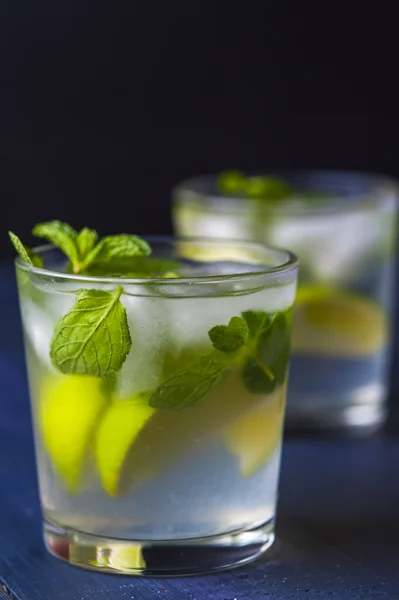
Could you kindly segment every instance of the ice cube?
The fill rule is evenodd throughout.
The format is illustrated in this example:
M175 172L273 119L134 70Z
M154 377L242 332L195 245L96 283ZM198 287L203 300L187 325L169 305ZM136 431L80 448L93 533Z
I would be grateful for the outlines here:
M188 236L239 239L252 239L256 238L258 222L254 211L246 210L239 213L228 214L228 211L219 213L211 209L196 207L189 205L185 206L179 205L176 209L174 215L174 221L177 233L183 236Z
M55 325L59 319L69 311L75 300L75 294L63 294L51 292L48 289L46 294L41 294L34 302L32 298L21 297L21 316L25 334L37 356L41 362L50 368L53 368L50 359L50 347Z
M165 317L165 300L159 297L137 296L123 294L120 299L126 310L129 329L132 341L132 347L122 368L117 378L117 393L119 398L127 398L137 393L154 389L159 383L162 371L164 354L169 348L171 342L168 338L168 323Z
M320 280L331 281L335 279L340 281L350 279L354 273L369 257L375 250L380 241L381 234L375 222L375 217L369 213L343 213L327 215L308 215L283 218L273 223L269 232L269 240L272 244L288 248L299 256L302 269L310 272L312 276Z
M267 288L257 292L232 296L194 298L194 297L169 298L167 306L167 313L173 338L178 346L194 344L209 344L208 331L216 325L227 325L231 317L236 316L247 310L262 310L268 312L273 312L286 309L293 304L296 292L295 283Z

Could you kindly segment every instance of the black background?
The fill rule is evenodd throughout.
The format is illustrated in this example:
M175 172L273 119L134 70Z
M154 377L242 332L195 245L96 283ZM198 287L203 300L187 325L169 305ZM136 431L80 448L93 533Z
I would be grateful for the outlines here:
M226 167L256 168L317 167L377 170L399 177L397 112L399 107L397 22L391 3L377 2L371 10L359 2L312 3L248 1L152 0L86 3L73 0L22 2L2 0L0 14L0 257L13 254L5 232L10 227L30 244L29 230L35 222L52 218L66 219L77 227L85 225L98 228L101 234L118 232L157 233L170 232L169 189L181 178Z
M29 231L36 222L59 217L78 228L86 225L98 229L100 233L170 233L169 206L171 186L185 177L226 168L334 168L380 171L399 178L399 86L398 22L394 2L381 1L368 8L364 2L295 2L251 0L128 0L87 2L75 0L2 0L0 7L0 260L14 254L5 231L12 228L27 244L34 243ZM398 368L399 348L393 371Z

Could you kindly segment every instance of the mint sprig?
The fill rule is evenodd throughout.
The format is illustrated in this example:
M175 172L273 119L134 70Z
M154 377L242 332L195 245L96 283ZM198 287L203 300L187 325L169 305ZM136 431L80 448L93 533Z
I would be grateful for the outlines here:
M149 256L151 252L151 248L147 242L141 238L137 236L126 234L121 234L102 238L98 244L87 254L82 263L82 270L87 270L95 264L106 264L118 259L125 258L133 258L143 256Z
M124 289L120 286L113 292L82 289L77 292L77 298L71 310L56 323L51 343L50 354L53 365L63 373L93 375L106 379L112 379L122 366L132 345L125 309L119 299ZM37 224L33 230L33 234L50 242L58 247L70 260L65 271L76 274L116 276L121 269L123 276L150 277L179 277L174 271L181 265L177 262L164 259L150 259L151 248L147 242L138 236L126 234L107 236L99 240L97 232L86 227L78 231L68 224L57 220ZM21 258L28 264L43 267L42 258L29 248L23 245L17 236L10 231L10 239Z
M105 237L98 241L98 235L96 231L85 227L79 232L66 223L55 220L36 225L32 232L35 236L48 240L59 248L69 258L72 267L71 271L76 274L90 274L90 268L94 265L109 263L116 259L143 256L147 256L152 252L148 243L140 237L128 234L121 234Z
M213 327L208 333L208 334L213 345L217 350L224 352L231 353L236 352L245 345L249 334L248 325L242 317L232 317L227 326L223 325Z
M253 393L268 393L283 382L286 374L289 356L290 326L285 313L277 313L270 315L262 311L245 311L240 316L231 318L228 325L214 326L208 333L214 349L179 370L161 384L152 395L149 402L151 407L167 410L177 410L187 408L203 401L220 383L233 367L241 369L243 381L248 390Z
M162 384L155 391L151 396L149 402L150 406L154 408L172 410L180 410L192 406L205 399L221 382L228 372L230 365L228 360L221 354L214 352L210 352L188 366L178 371Z
M272 317L265 313L258 331L254 338L249 352L245 359L243 370L243 376L244 382L248 390L254 393L270 393L279 385L283 383L288 367L290 351L290 324L288 312L277 312ZM256 314L243 313L250 320L258 319L262 318L258 310Z
M110 262L106 262L90 265L90 275L103 276L125 277L146 278L157 277L166 278L171 276L178 277L177 271L180 269L180 263L169 259L154 258L150 256L128 258L113 258Z
M37 254L30 248L24 245L18 237L13 232L9 231L9 236L12 243L14 247L18 254L24 262L33 266L40 268L43 266L43 261L41 257Z
M242 172L235 170L227 170L220 173L217 180L217 186L220 191L227 194L232 195L241 195L245 192L247 184L247 180L245 176Z
M37 237L47 240L61 249L64 254L68 257L75 269L79 264L79 255L76 241L78 234L76 230L66 223L57 220L37 224L31 232Z
M216 184L219 191L224 194L267 200L278 200L283 199L291 195L293 190L290 184L279 176L267 175L247 176L243 173L239 171L224 171L218 175Z
M285 181L279 177L273 176L253 176L247 178L247 182L245 192L248 197L267 200L280 200L288 197L292 192L291 186Z
M261 175L247 176L243 173L235 170L227 170L220 173L216 180L216 188L222 194L235 197L250 198L266 201L268 204L289 198L293 198L297 201L307 202L310 201L327 201L334 198L334 193L325 190L315 189L302 189L294 188L287 180L275 175Z
M97 290L78 290L76 301L70 311L58 321L55 327L50 349L50 357L54 366L63 373L93 375L100 377L112 378L121 368L130 350L132 344L125 309L119 300L124 288L119 286L112 292Z
M78 251L79 256L79 260L83 262L95 246L98 240L98 234L95 230L84 227L78 234L76 238L76 243Z

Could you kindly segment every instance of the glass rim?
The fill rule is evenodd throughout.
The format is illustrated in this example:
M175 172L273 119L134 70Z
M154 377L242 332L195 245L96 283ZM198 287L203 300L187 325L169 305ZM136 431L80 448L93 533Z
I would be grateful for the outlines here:
M219 173L205 173L178 182L172 189L173 202L177 205L185 203L202 204L220 208L222 213L228 210L242 214L246 212L249 205L269 214L294 215L346 213L354 212L360 208L367 208L378 209L393 198L397 203L399 195L399 183L395 178L383 173L346 169L288 169L243 170L244 174L255 176L279 176L283 178L303 177L311 174L321 177L334 178L338 181L341 177L345 178L350 177L354 180L365 183L365 193L360 192L346 197L338 189L331 197L322 201L297 199L293 196L270 203L259 198L246 197L242 195L230 195L213 191L209 193L194 186L204 182L212 182L218 177ZM183 191L190 193L196 197L182 199L176 195Z
M275 266L267 267L257 270L243 270L243 272L217 275L203 275L165 278L159 277L128 277L96 276L67 273L34 266L23 261L21 257L17 256L14 262L17 269L43 277L67 281L77 281L95 283L122 285L132 284L137 285L147 285L151 283L166 285L179 285L213 283L233 281L248 280L255 278L270 277L283 274L297 269L299 264L297 256L289 250L282 248L249 240L242 240L231 238L219 238L178 236L142 235L144 239L150 242L171 244L172 242L194 244L225 246L246 247L263 250L274 254L281 253L285 255L285 260ZM53 244L42 244L32 249L40 255L51 250L60 250ZM249 261L242 263L244 267L249 264ZM227 259L221 259L213 262L221 262ZM176 261L182 260L177 257ZM258 263L261 268L263 265Z

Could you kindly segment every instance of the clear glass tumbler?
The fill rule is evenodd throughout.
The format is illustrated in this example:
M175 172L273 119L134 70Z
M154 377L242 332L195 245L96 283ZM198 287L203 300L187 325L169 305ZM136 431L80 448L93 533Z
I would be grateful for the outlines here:
M297 263L292 254L255 243L149 238L155 258L170 259L174 266L167 278L82 276L65 273L65 258L52 246L38 247L45 268L36 268L16 259L16 267L28 370L45 541L49 552L75 565L97 570L135 574L185 574L223 569L249 561L263 553L273 542L281 443L289 357L292 308L296 292ZM92 347L93 359L130 335L132 346L117 376L108 380L90 375L64 374L55 367L52 353L57 346L58 363L66 344L73 344L66 315L79 315L86 310L79 332ZM112 310L121 333L116 337L103 325Z
M242 193L233 189L231 194L221 190L220 177L203 176L179 184L173 191L173 220L177 234L226 238L248 239L284 246L295 252L300 259L299 284L294 318L291 371L287 410L287 427L294 429L369 433L379 427L386 419L392 337L391 317L393 308L394 272L397 227L398 192L396 183L383 175L338 171L285 171L274 174L269 189L276 189L263 198L255 196L268 188L261 180L271 174L253 176L233 176L234 188L244 187Z

